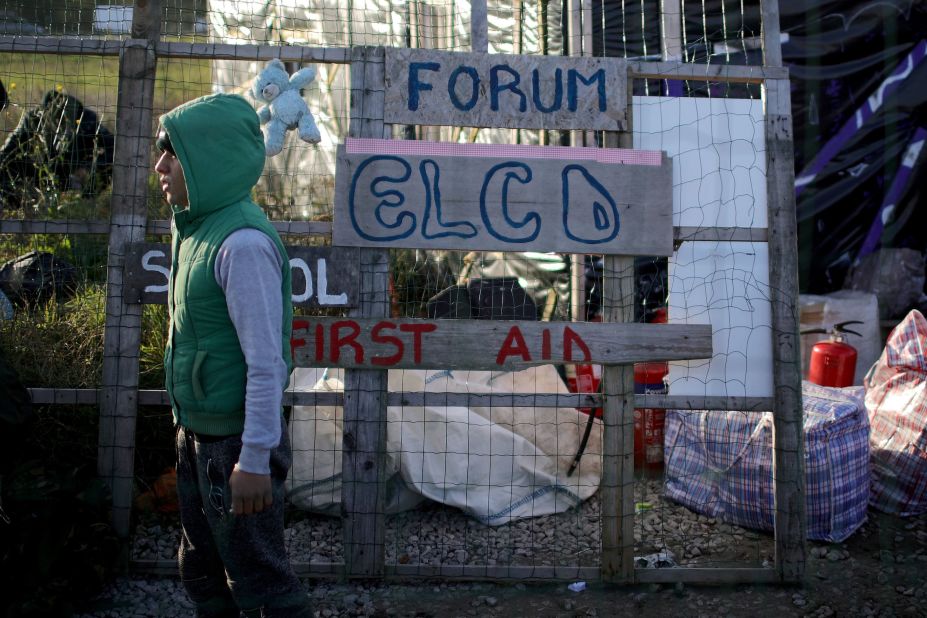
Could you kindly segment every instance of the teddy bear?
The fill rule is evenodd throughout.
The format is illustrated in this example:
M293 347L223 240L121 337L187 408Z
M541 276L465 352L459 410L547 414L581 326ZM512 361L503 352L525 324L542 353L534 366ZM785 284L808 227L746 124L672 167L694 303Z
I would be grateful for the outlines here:
M315 68L310 67L301 69L291 75L288 74L282 61L278 59L271 59L256 77L251 90L251 94L255 100L266 103L256 111L264 130L266 157L274 156L282 151L286 131L296 128L301 139L309 143L317 143L321 141L321 135L307 104L300 95L300 89L312 82L316 74Z

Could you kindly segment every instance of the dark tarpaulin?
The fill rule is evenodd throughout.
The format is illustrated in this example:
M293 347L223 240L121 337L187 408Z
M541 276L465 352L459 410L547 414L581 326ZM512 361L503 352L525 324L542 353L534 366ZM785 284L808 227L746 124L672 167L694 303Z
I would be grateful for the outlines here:
M826 293L843 287L849 267L865 254L883 247L927 250L927 235L922 233L927 220L918 179L925 174L927 153L920 153L919 129L926 130L927 62L918 46L927 44L927 3L916 0L779 0L783 63L789 68L791 83L799 229L800 280L802 292ZM760 35L760 3L737 0L683 1L683 61L758 65L763 60L757 45ZM594 13L603 17L593 22L595 55L660 59L660 1L652 0L621 2L593 0ZM756 92L740 86L704 88L689 82L684 91L690 96L756 96ZM646 94L677 93L670 88ZM644 94L637 84L634 94Z
M925 171L925 156L914 157L913 165L905 165L905 158L916 154L919 127L927 127L924 108L927 101L927 62L924 57L924 40L927 35L927 5L907 0L883 0L864 2L807 2L780 0L783 59L790 70L795 148L800 277L802 292L825 293L844 287L848 271L862 254L882 247L926 249L927 237L920 232L927 221L919 205L922 193L915 179ZM893 204L892 214L882 227L881 212Z

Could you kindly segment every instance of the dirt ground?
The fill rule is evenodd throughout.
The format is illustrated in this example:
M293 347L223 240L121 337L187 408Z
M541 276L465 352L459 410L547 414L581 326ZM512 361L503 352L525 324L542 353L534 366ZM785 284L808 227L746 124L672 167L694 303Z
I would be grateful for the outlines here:
M555 584L522 583L502 585L489 583L381 584L313 584L317 613L322 617L358 615L448 618L459 616L538 617L619 616L750 616L754 618L792 616L927 616L927 516L903 519L870 510L868 522L843 544L810 543L805 581L797 586L769 585L705 586L684 585L655 585L621 586L591 583L581 592L570 591L565 583Z

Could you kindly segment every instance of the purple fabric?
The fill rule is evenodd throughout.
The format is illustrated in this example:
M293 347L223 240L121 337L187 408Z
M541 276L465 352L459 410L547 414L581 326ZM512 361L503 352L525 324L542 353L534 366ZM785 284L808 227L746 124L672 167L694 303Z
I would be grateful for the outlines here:
M902 159L901 165L892 182L890 187L862 245L856 260L857 264L864 257L875 251L880 241L886 218L890 216L897 204L898 199L904 194L916 163L922 152L927 135L927 131L922 127L918 127L910 141Z
M796 176L795 183L796 198L842 149L858 131L860 127L878 111L884 100L898 89L901 84L927 56L927 40L921 40L892 73L884 80L880 86L842 127L839 132L830 139L810 163Z

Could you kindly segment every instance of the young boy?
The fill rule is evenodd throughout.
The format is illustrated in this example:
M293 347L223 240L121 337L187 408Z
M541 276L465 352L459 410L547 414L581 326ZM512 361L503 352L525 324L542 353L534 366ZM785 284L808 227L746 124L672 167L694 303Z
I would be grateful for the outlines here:
M311 617L307 594L290 566L283 539L284 482L292 460L281 405L290 370L291 288L289 260L278 234L249 194L264 168L265 150L258 119L252 107L241 96L218 94L195 99L162 116L157 145L162 153L156 165L161 189L172 209L172 264L168 295L170 319L165 361L166 382L176 427L178 489L183 534L179 551L180 576L201 617L278 616Z

